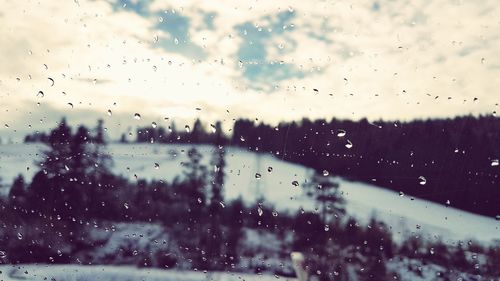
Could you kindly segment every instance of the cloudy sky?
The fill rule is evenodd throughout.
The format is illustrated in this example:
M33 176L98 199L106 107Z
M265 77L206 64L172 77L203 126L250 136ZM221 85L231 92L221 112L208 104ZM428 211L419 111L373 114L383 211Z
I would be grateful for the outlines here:
M140 123L167 122L188 123L198 116L208 123L218 119L230 120L241 116L273 123L305 117L314 118L385 119L389 120L452 116L470 114L492 114L500 109L500 3L496 0L421 0L415 1L373 0L343 1L228 1L184 0L52 1L0 0L0 77L1 135L51 127L63 114L74 123L93 123L98 118L104 118L107 126L120 132ZM132 119L135 112L141 114L141 120Z

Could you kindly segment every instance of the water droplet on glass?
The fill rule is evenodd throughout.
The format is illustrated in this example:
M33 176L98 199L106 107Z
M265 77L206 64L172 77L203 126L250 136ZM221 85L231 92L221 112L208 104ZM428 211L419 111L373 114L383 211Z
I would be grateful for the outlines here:
M138 251L136 250L134 250L133 253L134 256L138 255Z
M299 182L295 180L296 181L292 181L292 185L295 187L298 187L299 186Z
M68 103L68 105L72 108L74 108L74 105L72 103Z
M23 237L22 233L17 233L17 237L20 241L21 239L22 241Z
M176 38L174 38L174 44L177 45L179 44L179 40Z
M329 229L329 225L325 225L324 228L324 229L326 232L329 231L330 227Z
M161 166L157 163L154 163L154 167L155 169L159 169L160 167Z
M491 166L493 167L498 166L500 165L500 160L498 159L493 159L491 162Z
M0 251L0 259L8 257L7 256L5 251Z
M420 186L421 185L425 185L427 182L426 178L423 176L419 176L418 178Z
M267 170L270 174L273 170L273 167L269 166L267 169Z
M338 130L337 132L337 136L340 137L344 137L346 135L346 131L344 130Z
M42 91L38 91L37 96L37 97L42 98L44 97L44 92Z
M256 173L255 176L256 179L261 179L261 177L262 177L260 173Z
M185 125L185 129L188 134L190 131L190 126L189 125Z
M223 208L225 208L225 206L224 202L219 202L220 206Z
M157 128L157 123L156 122L152 122L151 126L152 124L152 128Z
M107 111L108 116L112 116L112 112L109 108Z
M140 120L141 119L141 115L139 113L135 113L134 115L134 119L136 120Z
M349 140L347 140L347 143L345 145L346 148L351 149L353 146L352 142Z
M243 142L245 142L245 138L242 136L240 136L240 140Z
M272 213L273 217L277 217L278 216L278 212L277 211L273 211Z
M257 209L258 215L261 216L263 215L263 209L259 206Z
M129 207L128 203L124 203L123 205L125 209L129 209Z
M49 77L48 79L51 87L54 86L55 82L54 79Z
M323 170L323 176L328 176L329 174L330 173L326 170Z

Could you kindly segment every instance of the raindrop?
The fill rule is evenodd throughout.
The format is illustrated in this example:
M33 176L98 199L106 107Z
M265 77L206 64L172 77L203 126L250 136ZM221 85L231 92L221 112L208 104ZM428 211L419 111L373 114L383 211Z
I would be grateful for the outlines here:
M212 133L216 133L216 127L212 124L210 124L211 129Z
M42 98L44 97L44 92L42 91L38 91L37 96L37 97Z
M179 44L179 40L176 38L174 38L174 44L177 45Z
M273 217L277 217L278 216L278 212L277 211L273 211L272 213Z
M157 123L156 122L152 122L152 124L151 124L153 128L157 128Z
M21 240L23 239L23 235L21 233L17 233L17 237L20 241Z
M418 178L420 186L421 185L425 185L427 183L427 179L423 176L419 176Z
M269 166L267 169L267 170L270 174L273 170L273 167Z
M220 206L223 208L225 208L225 206L224 202L219 202Z
M430 254L433 255L435 254L434 248L431 247L429 250Z
M496 215L495 218L497 221L500 221L500 215Z
M346 148L351 149L353 146L352 142L349 140L347 140L347 143L345 145Z
M128 203L124 203L123 205L125 209L129 209L129 207Z
M108 116L112 116L112 112L109 108L107 111Z
M54 83L54 79L49 77L48 79L50 83L51 88L53 85L54 87L55 81Z
M66 165L64 165L65 170L68 171L69 171L69 167Z
M404 194L401 190L399 193L400 198L401 197L405 196L404 195Z
M263 215L263 209L259 206L257 209L258 215L261 216Z
M72 108L74 108L74 105L72 103L68 103L68 105Z
M4 124L5 128L9 128L10 126L8 124Z
M5 256L7 256L5 251L0 251L0 259L5 258L7 257Z
M136 250L134 250L133 253L134 256L138 255L138 251Z
M158 35L155 35L153 38L153 42L156 43L157 43L159 38L158 39Z
M261 179L261 177L262 177L260 173L256 173L255 176L256 179Z
M329 229L329 225L325 225L324 228L325 231L328 232L330 228Z
M344 137L346 135L346 131L341 129L340 128L337 132L337 136L340 137Z
M323 170L323 176L328 176L329 174L330 173L326 170Z
M139 113L135 113L134 115L134 119L136 120L140 120L141 119L141 115Z
M242 136L240 136L240 140L243 142L245 142L245 138Z
M292 181L292 185L295 187L298 187L299 186L299 182L295 180L296 181Z
M161 166L157 163L154 163L154 167L155 169L159 169L160 167Z
M190 133L190 126L189 125L185 125L185 129L187 133Z
M491 162L491 166L494 167L499 166L500 164L500 160L498 159L493 159Z

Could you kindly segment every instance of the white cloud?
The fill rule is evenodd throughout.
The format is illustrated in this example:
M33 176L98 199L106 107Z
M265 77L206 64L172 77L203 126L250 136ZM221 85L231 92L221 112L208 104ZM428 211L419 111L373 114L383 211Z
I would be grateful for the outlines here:
M500 65L500 23L497 18L500 6L495 0L462 2L449 0L429 1L379 1L379 11L372 10L374 1L359 1L355 3L318 1L220 1L216 4L206 1L154 1L147 7L152 16L142 16L131 10L112 7L112 3L103 1L70 1L42 3L25 0L15 2L0 0L0 39L0 104L7 113L1 117L3 123L14 124L29 111L37 110L36 101L72 115L75 111L92 109L101 113L111 108L124 114L143 111L147 116L191 118L200 114L209 119L226 118L228 109L234 117L243 116L275 122L284 119L299 119L303 117L326 117L407 119L430 116L446 116L497 111ZM264 27L263 32L271 35L264 46L268 61L283 61L304 72L304 77L291 77L272 84L278 87L271 92L260 92L249 87L249 81L238 66L238 51L244 41L235 27L247 22ZM162 13L168 9L167 17L174 11L190 20L188 40L203 48L207 58L199 61L161 48L161 39L173 40L172 35L157 28L158 20L157 12ZM294 27L283 33L278 32L279 27L267 30L279 13L295 14L290 21ZM205 15L213 13L213 30L205 24ZM48 76L56 80L53 87L49 86ZM42 99L35 95L41 90L46 94ZM319 89L319 94L314 94L313 88ZM200 113L195 107L204 107ZM160 43L153 42L157 35ZM75 107L71 111L68 103Z

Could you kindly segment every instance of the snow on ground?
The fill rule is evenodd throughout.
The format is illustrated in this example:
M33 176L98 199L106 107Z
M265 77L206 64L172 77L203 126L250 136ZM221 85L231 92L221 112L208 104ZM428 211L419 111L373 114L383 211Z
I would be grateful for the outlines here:
M0 280L8 281L19 280L46 280L69 281L99 281L103 280L110 281L116 280L125 281L140 281L144 280L153 281L203 281L207 280L222 281L250 281L257 280L262 281L281 280L296 280L292 278L278 277L271 275L258 275L234 273L227 273L209 272L209 273L190 271L165 270L144 268L140 269L128 266L90 266L68 265L4 265L0 267Z
M405 237L411 232L418 232L430 238L439 238L446 241L475 239L486 242L496 239L500 241L500 222L491 218L470 213L423 200L417 199L412 200L406 196L401 197L398 193L369 184L349 181L339 178L340 188L346 199L348 213L365 222L374 214L378 220L386 222L393 230L396 240ZM274 204L278 210L286 209L295 211L302 207L309 209L314 207L312 202L304 196L301 186L312 173L311 169L298 165L282 161L269 154L259 154L232 147L226 151L226 171L225 193L227 200L241 196L248 202L253 202L262 195L267 203ZM172 180L175 176L182 176L182 162L187 161L187 151L193 146L189 145L131 144L111 144L107 148L114 161L113 171L134 180L136 174L139 178ZM40 150L44 149L44 144L11 144L9 145L0 145L0 175L3 179L4 186L2 193L6 194L13 178L21 172L28 180L37 171L34 161L41 158ZM204 163L208 165L214 148L207 145L199 145L195 147L204 155ZM291 182L295 180L302 184L298 187L294 187ZM256 173L262 174L260 180L255 177ZM159 168L155 169L155 163L159 163ZM268 172L270 166L272 171Z

